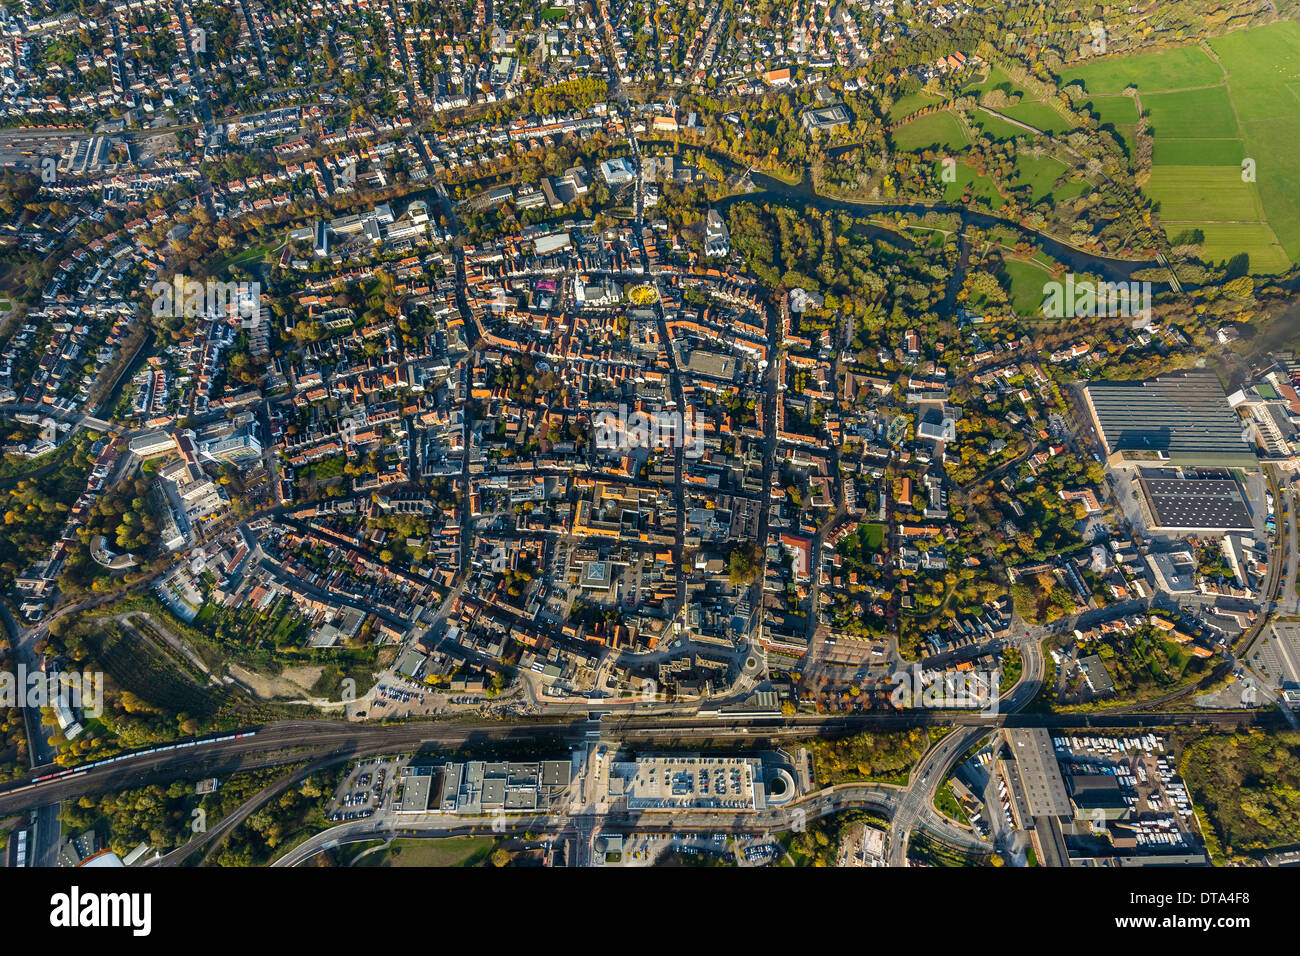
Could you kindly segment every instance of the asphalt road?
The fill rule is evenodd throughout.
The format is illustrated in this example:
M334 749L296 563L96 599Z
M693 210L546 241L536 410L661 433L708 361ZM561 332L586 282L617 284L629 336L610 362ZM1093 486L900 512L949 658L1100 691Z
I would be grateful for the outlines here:
M251 737L199 745L185 750L129 755L113 763L33 785L31 778L50 771L42 769L0 789L0 814L24 811L107 790L293 763L330 756L342 759L392 753L459 750L511 742L555 746L558 752L586 740L595 722L528 718L517 721L425 721L383 726L360 726L328 721L286 721L266 726ZM1227 727L1283 724L1276 711L1232 711L1179 714L980 715L930 711L826 717L816 716L719 720L715 718L630 718L619 722L616 741L608 729L601 738L634 749L688 742L702 749L743 744L748 749L762 749L770 744L829 734L940 725L986 733L999 726L1040 726L1056 728L1144 728L1199 725Z

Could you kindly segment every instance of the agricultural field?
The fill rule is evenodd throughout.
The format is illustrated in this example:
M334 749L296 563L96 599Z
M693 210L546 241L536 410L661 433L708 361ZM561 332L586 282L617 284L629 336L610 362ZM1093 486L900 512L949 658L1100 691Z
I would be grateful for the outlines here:
M1243 251L1249 258L1248 271L1259 275L1285 271L1300 258L1300 160L1292 145L1300 136L1300 24L1286 21L1216 38L1206 48L1195 45L1086 63L1064 73L1062 83L1081 82L1090 97L1089 106L1104 122L1113 126L1131 150L1134 104L1121 92L1130 85L1138 90L1137 104L1147 115L1154 140L1153 169L1143 189L1158 206L1160 222L1169 236L1193 227L1205 232L1201 255L1206 262L1222 262ZM1254 179L1243 169L1246 159L1254 160Z
M1285 21L1255 29L1231 34L1210 42L1229 76L1228 82L1239 125L1245 156L1255 159L1257 187L1271 228L1288 260L1300 262L1300 154L1294 146L1300 139L1300 23Z
M1180 89L1221 84L1223 80L1222 70L1201 48L1191 45L1144 54L1101 59L1073 67L1062 76L1063 83L1081 81L1089 95L1120 94L1130 85L1137 87L1141 92Z
M1239 138L1226 139L1207 139L1157 140L1154 149L1154 165L1161 166L1230 166L1240 170L1245 148Z
M1264 212L1254 185L1242 181L1239 168L1211 166L1156 166L1152 171L1147 187L1150 194L1160 202L1161 222L1186 224L1204 221L1259 220Z
M1154 94L1142 94L1141 105L1148 112L1152 133L1157 140L1174 140L1231 139L1237 137L1239 133L1227 87L1218 87Z

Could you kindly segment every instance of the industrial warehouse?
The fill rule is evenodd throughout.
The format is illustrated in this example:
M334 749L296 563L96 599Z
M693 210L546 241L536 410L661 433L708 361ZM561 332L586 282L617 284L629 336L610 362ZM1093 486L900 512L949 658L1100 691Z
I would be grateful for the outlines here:
M1150 519L1148 526L1151 530L1163 532L1223 533L1233 531L1251 532L1254 526L1239 484L1226 472L1182 472L1162 469L1141 474L1137 479Z
M1125 461L1161 461L1177 465L1219 467L1229 466L1256 467L1259 459L1243 437L1243 422L1229 405L1227 396L1216 375L1206 370L1162 377L1143 382L1093 382L1084 391L1092 418L1112 466Z

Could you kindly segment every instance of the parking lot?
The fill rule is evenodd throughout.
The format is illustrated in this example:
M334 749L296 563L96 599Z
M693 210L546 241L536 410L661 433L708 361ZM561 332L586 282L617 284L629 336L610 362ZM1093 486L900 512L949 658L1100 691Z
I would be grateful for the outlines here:
M378 810L391 805L395 798L398 778L398 769L404 761L390 757L365 760L351 767L339 785L327 809L329 821L336 822L370 817Z

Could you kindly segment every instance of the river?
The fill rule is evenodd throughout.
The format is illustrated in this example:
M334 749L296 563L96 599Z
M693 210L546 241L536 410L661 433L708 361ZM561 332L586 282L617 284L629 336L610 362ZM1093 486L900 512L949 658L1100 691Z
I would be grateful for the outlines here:
M887 202L837 200L816 193L809 176L793 186L755 171L750 177L757 188L752 192L735 194L715 202L714 206L721 211L738 202L777 203L826 210L838 210L861 216L903 213L920 218L929 212L958 215L964 228L974 226L984 230L1000 227L1011 229L1077 274L1092 274L1113 282L1129 281L1135 272L1159 266L1156 261L1121 260L1089 253L990 214L972 210L960 205L940 204L929 205L912 201ZM870 233L874 238L882 238L897 243L900 235L895 231L873 226ZM1168 289L1168 283L1153 283L1153 291Z

